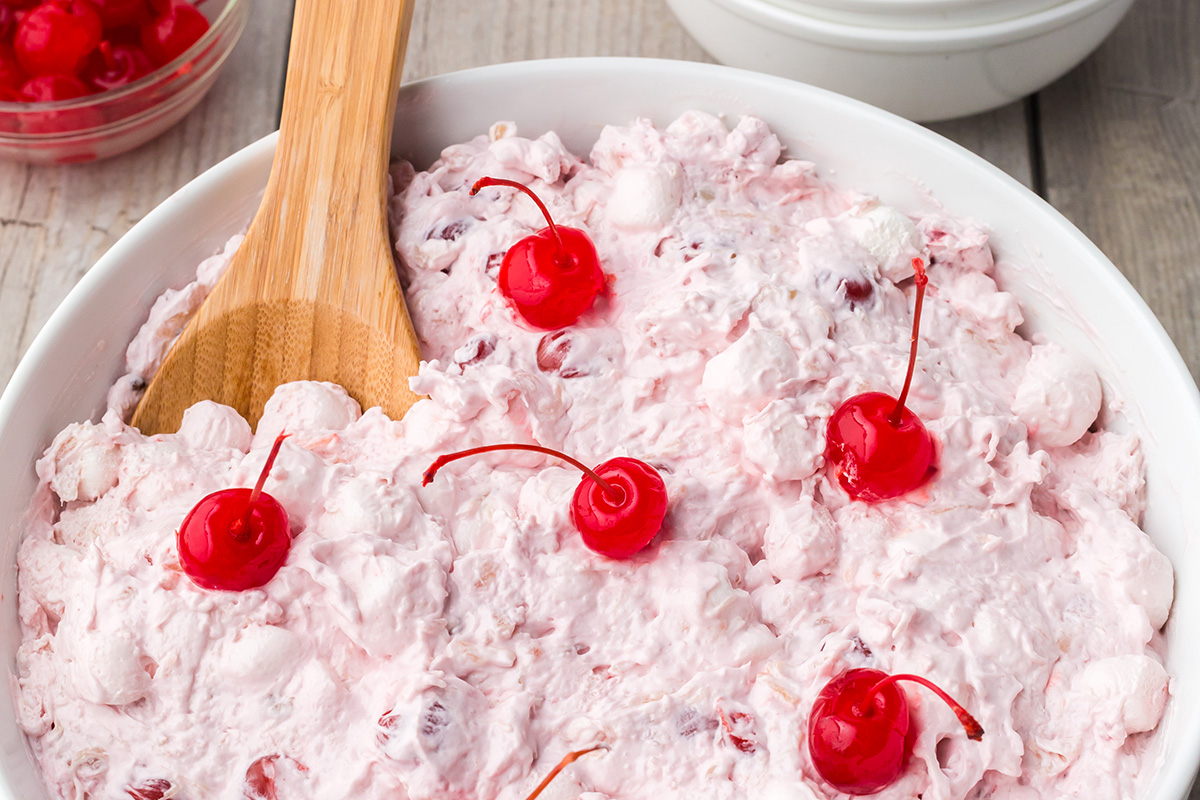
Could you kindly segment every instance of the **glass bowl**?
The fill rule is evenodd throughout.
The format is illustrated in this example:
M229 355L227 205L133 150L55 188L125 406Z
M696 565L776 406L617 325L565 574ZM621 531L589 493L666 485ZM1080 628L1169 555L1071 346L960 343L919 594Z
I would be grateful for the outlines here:
M210 28L193 46L172 62L123 87L75 99L40 103L0 101L0 158L41 164L82 162L110 157L138 146L164 132L195 107L209 89L246 26L250 0L208 0L197 7L210 20Z

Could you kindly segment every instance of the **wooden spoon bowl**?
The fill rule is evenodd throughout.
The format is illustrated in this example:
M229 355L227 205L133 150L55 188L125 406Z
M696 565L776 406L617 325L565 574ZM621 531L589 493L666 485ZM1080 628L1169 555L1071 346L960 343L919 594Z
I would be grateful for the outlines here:
M147 435L178 430L185 409L208 398L232 407L256 426L266 401L278 385L298 379L340 383L364 408L378 406L398 420L417 398L407 387L421 356L395 272L386 216L386 183L395 100L411 18L412 0L297 0L278 144L265 196L244 240L225 273L169 353L137 407L131 423Z

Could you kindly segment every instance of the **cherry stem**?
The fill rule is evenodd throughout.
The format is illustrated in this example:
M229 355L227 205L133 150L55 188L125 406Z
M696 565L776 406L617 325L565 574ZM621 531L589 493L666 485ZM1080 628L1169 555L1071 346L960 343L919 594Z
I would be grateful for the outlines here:
M915 282L917 289L914 311L910 353L905 381L895 407L888 419L889 423L894 427L898 427L901 421L904 405L908 395L914 373L916 357L917 357L919 327L924 295L928 280L923 261L919 258L913 258L912 263L915 273Z
M559 763L532 792L525 800L535 800L539 795L564 768L582 756L595 751L603 749L607 750L607 747L603 745L599 745L586 749L572 752L566 755Z
M277 437L268 456L260 475L250 497L249 501L252 506L255 503L261 493L266 480L272 468L281 447L282 443L290 435L285 433L281 433Z
M547 208L536 194L526 186L518 182L506 179L487 177L482 177L474 184L470 192L471 197L475 195L483 188L490 186L505 186L517 189L528 195L534 202L543 214L554 237L557 244L560 260L566 262L568 258L563 242L555 224Z
M909 674L899 674L886 677L878 681L869 691L867 696L873 699L878 691L887 684L902 680L913 681L923 686L936 694L951 708L964 728L969 739L976 741L982 740L984 731L980 723L960 704L934 683L920 676Z
M527 444L495 444L468 449L438 457L423 474L422 486L426 486L430 484L438 471L447 464L460 459L479 454L504 450L522 450L541 453L562 459L580 470L597 483L614 502L620 502L622 498L612 485L603 479L593 470L577 460L560 452L542 446Z
M282 432L276 439L256 483L248 500L245 514L241 519L232 521L229 533L237 540L244 540L249 534L251 527L251 519L254 506L260 495L266 480L272 468L280 449L282 442L290 435Z

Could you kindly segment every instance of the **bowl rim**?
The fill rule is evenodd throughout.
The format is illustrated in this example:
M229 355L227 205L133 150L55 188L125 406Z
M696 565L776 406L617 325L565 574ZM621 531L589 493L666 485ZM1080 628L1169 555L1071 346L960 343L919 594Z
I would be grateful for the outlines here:
M138 79L120 87L72 99L42 102L24 101L0 101L0 114L63 112L84 109L101 104L120 100L136 94L145 88L163 82L167 85L191 76L193 72L179 73L180 68L199 55L232 28L238 29L226 54L236 43L245 24L243 10L248 7L250 0L228 0L206 32L177 58ZM45 134L3 134L7 138L23 138L41 141L48 140L52 136ZM104 129L106 125L75 129L68 132L72 136Z
M794 3L849 11L862 14L873 13L887 14L896 13L911 13L915 10L932 12L951 11L962 9L996 8L1024 6L1032 4L1045 8L1063 4L1069 0L778 0L787 5Z
M821 16L810 16L768 0L707 0L751 22L794 36L799 36L828 44L854 48L872 46L882 50L927 55L936 52L971 50L1016 42L1047 31L1059 28L1113 6L1132 3L1132 0L1069 0L1027 15L961 26L905 27L890 25L886 18L879 20L877 25L859 24L837 21ZM675 6L684 5L677 0Z
M1069 0L769 0L773 5L804 16L827 20L847 25L885 28L897 26L909 29L957 29L1019 19L1060 6Z
M1037 208L1056 233L1093 256L1100 269L1095 281L1118 291L1144 331L1159 348L1169 368L1165 377L1173 388L1183 389L1193 419L1200 421L1200 393L1180 353L1143 298L1092 241L1045 200L986 160L924 127L889 112L839 94L780 77L715 64L659 59L623 57L587 57L515 62L468 69L408 83L401 87L398 115L405 104L418 107L429 102L423 90L474 83L505 82L528 74L529 70L558 70L574 81L579 76L594 75L602 65L605 74L634 75L643 81L656 73L701 82L708 77L728 91L734 83L746 90L762 90L811 100L833 113L872 125L916 143L942 150L948 162L972 166L1014 199ZM127 262L143 238L188 207L196 195L212 194L248 170L271 160L277 139L277 131L249 144L201 173L152 209L103 254L71 290L36 335L0 396L0 433L7 429L20 402L46 359L64 335L69 323L96 291L134 269ZM1188 718L1176 716L1172 721L1172 739L1187 758L1177 758L1170 772L1160 767L1156 776L1157 798L1186 798L1200 760L1200 713ZM7 794L6 778L0 775L0 798ZM727 94L721 94L723 101L736 105Z

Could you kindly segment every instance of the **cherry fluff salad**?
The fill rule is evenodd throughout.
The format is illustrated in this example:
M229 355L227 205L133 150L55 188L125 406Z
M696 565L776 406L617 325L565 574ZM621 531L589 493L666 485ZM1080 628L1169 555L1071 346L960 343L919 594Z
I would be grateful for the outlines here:
M763 121L690 112L661 129L644 120L604 129L586 161L568 151L554 133L525 139L507 122L445 152L426 173L395 164L390 213L399 271L425 360L411 385L423 398L399 421L360 407L338 386L307 381L278 387L255 430L231 409L205 401L188 410L178 433L147 437L124 422L175 337L226 267L241 237L199 267L196 282L161 296L132 344L102 421L69 425L36 464L40 483L19 553L18 717L53 798L163 800L438 800L605 799L808 800L854 796L933 800L1139 797L1161 757L1157 728L1171 693L1162 630L1173 600L1173 569L1139 526L1146 497L1137 437L1111 429L1096 370L1061 346L1020 337L1021 308L996 282L997 268L982 225L934 213L912 218L869 196L832 188L808 161L788 157Z

